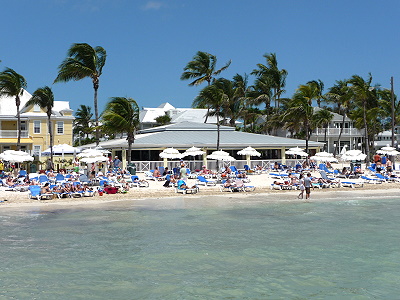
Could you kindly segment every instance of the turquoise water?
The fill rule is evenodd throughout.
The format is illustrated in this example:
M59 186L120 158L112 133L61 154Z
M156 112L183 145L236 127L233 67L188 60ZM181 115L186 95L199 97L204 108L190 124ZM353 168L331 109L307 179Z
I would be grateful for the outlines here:
M350 200L308 203L298 202L274 203L259 203L250 199L218 207L201 206L177 207L128 204L124 206L111 205L94 208L37 210L1 213L0 251L2 255L0 267L0 299L400 299L400 198Z

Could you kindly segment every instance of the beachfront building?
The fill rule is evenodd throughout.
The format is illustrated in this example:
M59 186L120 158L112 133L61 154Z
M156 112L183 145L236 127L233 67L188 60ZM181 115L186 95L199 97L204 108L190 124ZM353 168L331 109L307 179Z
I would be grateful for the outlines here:
M50 138L48 132L48 121L46 112L37 105L33 106L25 107L26 102L33 96L25 90L20 98L21 102L20 108L21 128L21 150L25 151L35 156L39 156L41 152L49 148L50 142ZM17 109L15 103L15 99L11 97L0 97L0 152L7 150L16 150L16 146L18 134L17 125ZM67 144L72 145L72 128L74 117L68 101L54 101L51 119L54 144Z
M207 109L187 108L176 108L169 103L166 102L155 108L149 108L143 107L140 112L139 116L140 124L140 129L146 129L154 127L159 126L155 119L166 114L171 118L170 124L176 123L185 122L206 123L211 124L216 124L217 121L215 116L211 116L206 119Z
M206 152L203 156L191 157L185 157L184 160L189 164L191 169L195 169L200 168L202 164L206 164L211 168L216 167L216 161L207 160L206 155L216 150L217 136L217 126L214 124L209 124L194 122L180 122L178 123L155 127L142 130L135 136L135 141L132 147L132 160L136 163L139 172L154 169L154 167L163 165L163 162L159 155L162 150L172 147L182 152L193 146L200 148ZM305 140L295 139L236 131L235 128L227 126L220 126L220 149L225 151L238 160L231 163L242 169L246 162L246 158L237 154L238 151L249 146L254 148L261 153L261 157L252 157L252 164L266 165L276 162L292 165L297 164L300 158L285 155L285 151L290 148L296 147L305 148ZM118 155L126 165L126 151L128 147L127 140L124 138L100 142L102 148L111 150L113 155ZM311 156L323 146L323 143L310 141L309 146ZM168 167L176 166L177 161L168 161ZM96 146L92 144L83 146L88 148Z

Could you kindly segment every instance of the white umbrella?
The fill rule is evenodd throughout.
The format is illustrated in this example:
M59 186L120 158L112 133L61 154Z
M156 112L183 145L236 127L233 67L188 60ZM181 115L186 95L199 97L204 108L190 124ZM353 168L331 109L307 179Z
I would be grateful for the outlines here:
M367 155L365 154L360 150L352 149L354 150L349 150L344 153L341 157L341 159L345 161L360 160L365 160L365 159Z
M9 150L7 150L0 154L0 159L6 161L15 163L15 162L19 163L27 161L32 161L34 160L33 156L30 156L27 152L21 151Z
M381 154L390 156L394 156L400 154L399 150L398 152L394 147L385 146L387 147L382 147L380 150L376 151L378 154Z
M261 156L261 153L259 152L255 149L249 146L237 152L238 155L245 155L246 157L246 159L247 165L251 166L250 165L250 157L253 156Z
M229 155L229 153L221 150L217 151L215 151L208 155L207 154L207 158L212 159L224 161L232 161L236 160L235 158Z
M103 151L95 149L85 149L80 153L76 156L81 159L79 160L86 163L90 163L103 162L108 160L108 158L103 155Z
M298 155L302 157L307 157L308 155L307 153L301 150L301 151L296 150L292 150L288 149L290 150L285 151L285 154L292 155ZM293 147L292 149L294 149Z
M179 159L183 158L183 154L178 151L177 149L173 148L165 148L159 155L162 159L163 157L164 163L164 167L167 167L167 159Z
M184 156L182 157L191 156L195 156L202 155L206 152L204 151L199 148L192 146L192 147L188 149L182 154Z
M324 162L337 162L337 159L332 155L334 154L326 152L322 151L324 152L319 152L315 154L316 155L310 157L311 160L319 161Z
M78 148L77 148L67 144L57 144L59 145L55 145L52 147L53 149L53 154L57 155L64 154L71 154L80 153L82 149ZM44 156L49 156L51 152L51 148L47 148L49 149L47 149L40 154Z

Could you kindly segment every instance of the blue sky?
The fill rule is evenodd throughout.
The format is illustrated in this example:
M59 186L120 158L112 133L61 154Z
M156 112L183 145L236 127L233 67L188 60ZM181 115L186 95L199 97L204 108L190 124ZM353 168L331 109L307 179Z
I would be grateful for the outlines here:
M400 86L400 75L399 56L400 0L379 1L373 0L278 0L205 0L201 1L183 0L16 0L12 1L0 0L2 20L0 55L0 71L9 66L25 77L28 83L28 92L33 93L37 88L47 85L52 86L56 100L68 100L75 111L82 104L93 106L93 89L90 79L74 82L51 84L57 74L57 67L66 56L68 48L74 43L84 42L94 46L101 46L107 50L107 61L100 79L99 98L99 108L101 112L110 97L121 96L134 98L141 107L155 107L167 101L176 107L189 107L201 88L188 86L189 81L181 81L180 77L187 62L191 60L197 51L205 51L217 56L219 67L232 60L231 66L220 75L231 80L235 74L251 73L258 63L265 63L264 53L276 53L279 67L288 70L286 97L290 97L299 85L311 80L323 80L326 90L337 81L348 78L355 74L365 77L371 72L375 83L390 88L390 77L394 75L395 93ZM254 78L250 76L249 84L253 83Z

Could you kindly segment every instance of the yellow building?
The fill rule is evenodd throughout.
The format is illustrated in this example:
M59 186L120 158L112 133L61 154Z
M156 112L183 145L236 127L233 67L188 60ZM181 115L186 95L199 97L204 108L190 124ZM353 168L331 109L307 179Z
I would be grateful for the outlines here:
M48 128L48 121L46 111L37 106L33 106L25 107L26 102L33 96L25 90L21 97L20 113L21 119L21 150L28 152L32 155L39 156L41 152L50 147L50 140ZM0 152L11 149L15 150L18 136L17 123L17 109L15 103L15 98L5 97L0 97ZM54 105L51 116L52 130L54 141L54 145L61 144L67 144L72 145L73 113L69 106L69 101L54 101Z

